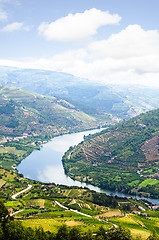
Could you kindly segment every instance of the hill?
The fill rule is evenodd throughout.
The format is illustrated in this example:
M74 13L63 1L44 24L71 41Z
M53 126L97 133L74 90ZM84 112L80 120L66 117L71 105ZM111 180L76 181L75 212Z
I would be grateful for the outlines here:
M123 121L99 133L85 138L85 141L78 145L68 151L63 158L64 167L68 175L75 179L81 179L81 181L85 181L103 188L121 192L128 193L157 198L159 197L159 170L158 166L159 162L159 109L157 109L140 115L129 120Z
M16 174L14 169L11 171L0 169L0 185L1 183L0 196L4 201L4 205L1 199L0 202L0 221L1 219L0 230L3 225L3 230L1 230L1 235L5 227L5 237L1 239L28 239L68 239L66 236L60 238L55 236L59 231L64 234L65 232L59 230L64 226L67 227L67 232L74 232L72 239L78 239L76 235L80 235L79 239L90 239L99 240L99 235L104 235L101 239L106 239L110 234L109 239L142 239L149 239L148 237L152 232L156 231L156 240L159 232L158 219L159 210L153 211L151 210L156 206L146 201L137 199L112 197L102 193L97 193L86 188L71 187L67 186L52 184L41 183L33 180L25 179L21 176ZM4 216L8 215L8 210L12 217L7 216L4 223ZM137 215L141 206L143 210ZM128 238L131 232L132 237ZM123 224L125 228L121 227Z
M4 207L3 203L0 199L0 211L5 210L6 218L1 217L0 230L0 238L5 239L14 239L12 238L29 239L59 239L59 234L65 224L68 235L72 232L80 237L80 239L98 239L111 235L113 239L120 236L120 233L126 234L126 240L130 235L129 229L133 237L137 240L138 234L142 235L143 239L147 239L154 229L159 233L158 222L158 211L149 211L158 207L153 204L138 200L108 196L102 193L97 193L86 188L82 188L57 185L53 183L47 184L24 178L22 174L18 174L15 166L35 149L39 149L42 143L45 143L50 137L71 131L79 131L83 129L97 126L99 120L81 111L76 107L59 97L47 97L42 95L7 87L0 87L0 135L4 137L1 141L0 156L0 198L2 198L8 211ZM141 115L139 120L135 118L134 122L126 121L110 128L112 133L126 127L121 136L129 136L126 132L127 129L134 131L136 125L137 128L135 137L139 129L143 130L147 129L147 142L140 147L144 153L147 161L146 166L152 162L152 172L143 165L139 166L142 174L148 174L153 173L153 179L146 178L141 182L143 188L151 183L155 198L158 192L157 186L157 173L158 137L157 133L158 129L158 110L147 115ZM96 134L93 138L90 136L86 138L87 143L92 142L92 147L96 140L100 140L95 155L102 149L102 142L106 135L109 136L109 131L105 130L102 134ZM97 180L97 184L104 184L98 180L105 175L98 172L98 178L90 177L88 172L85 178L82 175L82 180L87 182ZM111 155L115 154L121 159L120 145L116 152L104 152L104 156L111 161L113 157ZM65 156L70 160L75 153L71 147L70 150ZM141 216L137 216L133 213L138 211L141 206L146 210L141 212ZM93 166L98 168L98 163L102 165L102 160L95 160L96 162L91 165L90 170ZM132 167L132 173L126 175L132 182L131 175L134 170ZM123 223L129 230L119 227ZM77 178L79 179L82 172L80 168ZM28 184L33 186L25 192L28 188ZM8 212L13 214L9 219ZM125 158L122 166L127 162ZM85 147L84 154L88 153ZM14 194L19 193L15 199ZM88 154L86 159L89 160ZM80 153L76 157L80 157ZM83 169L85 172L85 164ZM149 122L151 118L151 125Z
M0 87L0 135L7 136L26 136L30 135L33 136L49 134L52 135L58 135L62 133L67 133L73 131L79 131L85 129L93 128L98 126L99 122L95 118L88 115L84 113L71 104L66 101L59 98L42 96L42 95L21 90L14 88L4 87Z
M142 112L156 108L159 106L159 89L152 89L144 87L134 86L136 87L128 86L118 86L104 85L90 81L86 79L82 79L69 74L51 71L31 69L21 69L6 67L0 67L0 84L3 86L17 87L26 90L35 92L40 94L58 97L64 99L74 105L75 107L88 114L98 118L103 119L107 118L107 114L111 115L111 120L116 123L120 119L126 119L134 116Z

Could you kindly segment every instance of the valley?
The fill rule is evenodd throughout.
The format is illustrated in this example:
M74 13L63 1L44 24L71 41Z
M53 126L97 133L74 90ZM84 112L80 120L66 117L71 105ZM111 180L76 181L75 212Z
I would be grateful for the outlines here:
M19 233L27 231L36 239L37 233L48 239L56 239L61 229L65 229L70 235L72 231L78 232L82 239L99 239L100 234L125 234L132 239L146 239L153 234L159 234L158 217L158 205L139 198L111 196L91 190L86 187L70 186L62 185L53 181L47 182L23 177L23 173L18 173L16 166L35 150L40 150L42 146L51 139L64 134L69 134L102 127L107 127L101 133L85 136L83 141L79 145L68 146L69 150L63 156L62 161L66 174L75 180L102 188L120 192L124 194L128 193L142 197L154 198L158 199L159 195L158 161L159 129L158 123L159 109L138 115L139 113L156 108L158 101L158 91L148 92L144 89L140 98L138 92L134 97L132 88L122 88L110 86L104 87L95 85L90 86L84 79L78 82L75 77L61 73L45 72L26 70L8 69L4 68L4 73L1 68L0 107L0 189L1 207L5 206L10 215L7 224L9 231L15 231L19 226ZM60 89L60 84L65 75L65 82ZM154 94L154 99L148 103L148 98ZM54 85L50 85L54 74ZM33 88L34 92L29 92Z

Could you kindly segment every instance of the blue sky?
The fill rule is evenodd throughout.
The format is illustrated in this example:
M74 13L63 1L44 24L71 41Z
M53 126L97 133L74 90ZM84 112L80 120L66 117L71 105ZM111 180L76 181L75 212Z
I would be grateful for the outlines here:
M159 13L158 15L159 4L159 0L82 0L78 1L68 0L30 0L0 0L0 65L4 65L31 68L41 68L70 73L80 77L84 77L94 81L99 81L103 83L120 83L124 84L133 83L159 87L158 78L159 80Z

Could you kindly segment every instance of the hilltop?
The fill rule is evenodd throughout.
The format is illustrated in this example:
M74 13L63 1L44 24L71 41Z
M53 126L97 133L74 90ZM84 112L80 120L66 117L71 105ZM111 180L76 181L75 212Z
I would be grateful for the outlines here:
M64 167L68 175L73 178L93 184L103 188L126 193L137 194L143 196L158 198L159 196L159 170L158 166L159 160L159 109L157 109L140 115L129 120L123 121L97 134L86 137L84 142L81 143L73 148L70 148L63 158Z
M76 77L70 74L52 71L41 70L35 69L22 69L7 67L0 67L0 85L5 86L16 87L21 89L38 93L43 95L50 96L58 97L65 100L70 103L83 112L92 116L103 120L107 119L115 123L122 119L127 119L131 117L135 116L143 112L154 109L158 107L159 99L159 89L137 86L128 86L104 85L99 83Z
M0 135L7 136L35 136L48 134L51 135L58 135L62 133L67 133L73 131L78 131L91 128L97 127L100 122L96 119L84 113L68 102L60 98L54 97L49 97L34 93L14 88L4 87L0 87Z

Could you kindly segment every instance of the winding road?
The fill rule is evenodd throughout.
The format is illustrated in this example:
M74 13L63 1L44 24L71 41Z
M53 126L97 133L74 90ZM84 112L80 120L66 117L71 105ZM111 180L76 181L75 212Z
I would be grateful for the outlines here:
M12 199L16 200L17 196L31 189L32 187L33 186L29 184L27 188L13 195L12 194Z
M56 204L62 208L66 209L67 210L71 211L84 216L97 219L97 220L102 221L106 223L112 224L115 228L119 228L118 227L117 225L113 223L99 218L95 218L94 216L88 215L73 209L71 209L67 207L66 207L57 201L55 201Z
M84 216L97 219L97 220L102 221L106 223L110 223L111 224L116 228L118 227L117 225L108 221L103 220L99 218L96 218L93 216L86 214L83 213L73 209L71 209L63 205L57 201L55 201L56 204L62 208L66 210L68 210ZM29 184L27 188L13 195L12 194L12 199L16 200L17 196L18 196L23 193L31 189L32 187L33 186ZM15 212L12 214L10 215L13 215L24 210L23 208L22 210L20 210L16 212Z

